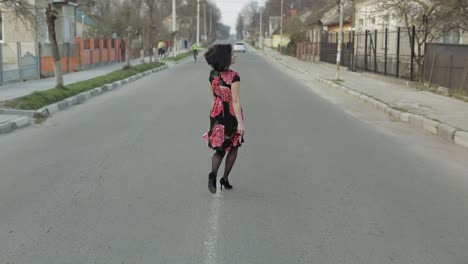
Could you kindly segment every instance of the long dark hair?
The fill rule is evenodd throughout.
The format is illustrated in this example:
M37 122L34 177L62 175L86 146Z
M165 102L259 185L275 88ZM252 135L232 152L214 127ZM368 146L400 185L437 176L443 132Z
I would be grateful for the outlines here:
M205 58L208 64L212 66L212 68L216 70L217 71L223 71L228 69L231 64L232 50L232 46L229 44L218 44L211 46L207 52L205 54Z

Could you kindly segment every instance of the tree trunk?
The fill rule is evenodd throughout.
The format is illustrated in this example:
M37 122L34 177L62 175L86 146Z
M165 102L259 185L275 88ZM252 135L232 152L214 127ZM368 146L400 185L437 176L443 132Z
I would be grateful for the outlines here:
M64 88L63 77L61 67L61 60L58 46L57 42L55 26L55 21L58 17L57 11L53 7L51 3L46 10L46 13L48 29L50 43L54 61L54 70L56 81L56 88Z
M129 33L127 33L126 44L126 62L125 67L129 68L130 67L131 67L130 61L131 47L131 39L130 41L131 34Z
M339 80L339 76L341 60L342 46L342 42L343 42L342 38L343 34L343 4L342 0L340 0L339 3L339 10L340 14L339 19L339 33L337 49L336 68L336 75L335 77L337 81Z

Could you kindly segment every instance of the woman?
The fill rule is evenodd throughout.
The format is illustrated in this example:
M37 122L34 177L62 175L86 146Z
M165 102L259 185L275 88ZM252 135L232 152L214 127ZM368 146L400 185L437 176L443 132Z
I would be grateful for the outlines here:
M219 44L213 46L205 53L205 57L208 63L212 68L209 78L211 95L210 130L203 135L206 142L211 149L215 150L212 160L212 169L209 175L208 186L210 193L216 193L217 172L227 151L228 153L226 158L224 174L220 181L221 188L232 189L231 185L228 178L231 170L236 160L238 149L244 141L243 137L244 133L244 123L239 95L240 78L238 73L229 69L230 65L234 64L236 60L231 44Z

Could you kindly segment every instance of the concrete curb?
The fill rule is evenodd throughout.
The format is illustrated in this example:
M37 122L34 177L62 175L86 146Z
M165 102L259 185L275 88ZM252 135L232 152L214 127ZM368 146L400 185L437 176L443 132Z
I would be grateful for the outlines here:
M319 77L315 79L323 84L337 88L367 103L371 104L375 108L383 112L389 116L391 120L406 123L413 127L424 130L443 139L444 140L454 144L468 149L468 132L453 127L448 124L430 119L420 115L412 113L403 112L386 103L372 97L340 84ZM298 71L305 74L307 72L287 63L278 58L269 54L263 53L263 55L280 63L287 67Z
M70 97L58 102L44 107L37 110L28 110L6 109L0 109L0 114L16 115L20 115L22 116L1 124L0 125L0 134L10 133L14 130L26 127L32 124L31 118L46 118L55 113L65 110L74 105L81 104L90 99L106 92L114 90L122 86L133 82L153 73L168 69L168 65L166 65L132 76L123 80L103 85L102 87L95 88Z
M454 134L454 143L458 145L463 147L468 148L468 132L459 130L461 131L456 131Z
M4 134L9 133L17 129L20 129L28 126L31 125L31 120L29 117L25 116L21 116L0 124L0 134Z
M343 85L327 80L320 78L316 78L316 80L323 84L337 88L367 103L371 104L375 108L383 112L389 116L391 120L406 123L415 128L422 129L449 142L468 149L468 132L455 128L445 123L437 121L431 119L417 114L404 112L397 109L388 104L373 98L371 96L361 93Z

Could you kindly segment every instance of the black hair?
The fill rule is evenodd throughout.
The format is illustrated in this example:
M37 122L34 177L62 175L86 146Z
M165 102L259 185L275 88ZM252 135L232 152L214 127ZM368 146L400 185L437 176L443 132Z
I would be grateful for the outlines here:
M229 44L218 44L211 46L207 52L205 54L205 58L207 62L211 67L217 71L223 71L228 69L231 64L232 50L232 46Z

